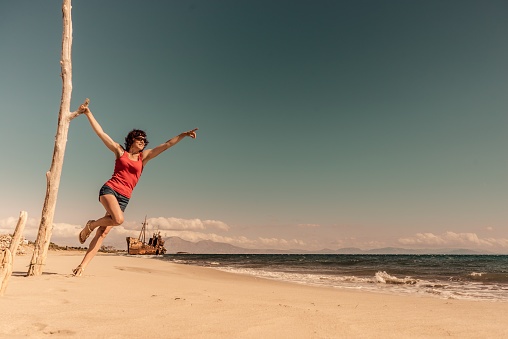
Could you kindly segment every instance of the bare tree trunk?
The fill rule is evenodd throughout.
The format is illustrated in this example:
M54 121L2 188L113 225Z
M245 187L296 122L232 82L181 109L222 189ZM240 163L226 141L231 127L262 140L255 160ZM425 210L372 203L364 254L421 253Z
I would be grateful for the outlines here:
M11 241L10 247L1 253L0 254L0 296L3 296L7 287L10 277L12 273L12 266L26 222L27 218L27 212L21 211L15 231Z
M70 112L70 108L72 87L72 67L71 56L72 34L71 7L71 0L63 0L63 30L62 41L61 62L62 92L58 123L51 168L46 174L47 182L47 186L46 195L42 211L42 214L34 251L28 271L27 276L42 275L42 267L45 263L50 242L54 214L63 163L69 125L70 121L83 112L80 111ZM84 104L88 106L88 98Z

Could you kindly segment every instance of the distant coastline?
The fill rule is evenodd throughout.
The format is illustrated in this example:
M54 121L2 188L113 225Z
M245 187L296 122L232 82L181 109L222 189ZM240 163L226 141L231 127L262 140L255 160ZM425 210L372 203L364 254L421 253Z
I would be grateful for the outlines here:
M323 249L315 251L297 250L299 249L288 250L266 249L248 249L224 243L207 240L196 242L192 242L184 240L178 237L170 237L166 239L167 254L180 254L184 253L201 254L361 254L366 255L370 254L374 255L378 254L383 255L387 255L391 254L396 255L504 255L499 253L458 248L424 249L410 249L391 247L367 250L363 250L359 248L343 248L335 250L329 249Z

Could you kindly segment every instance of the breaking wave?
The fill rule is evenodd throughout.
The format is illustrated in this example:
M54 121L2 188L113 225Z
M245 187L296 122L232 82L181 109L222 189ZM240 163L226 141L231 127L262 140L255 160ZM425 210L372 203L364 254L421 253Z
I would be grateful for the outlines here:
M382 255L374 256L362 256L318 255L312 256L290 255L193 255L177 256L167 255L163 259L177 263L204 266L227 272L306 285L351 289L390 294L428 296L449 299L483 300L508 302L508 274L506 270L508 257L480 256L389 256Z

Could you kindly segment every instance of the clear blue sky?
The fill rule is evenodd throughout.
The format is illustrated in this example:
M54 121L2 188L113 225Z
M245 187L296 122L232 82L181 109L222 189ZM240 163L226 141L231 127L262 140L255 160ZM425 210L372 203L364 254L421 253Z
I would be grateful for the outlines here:
M357 246L364 249L388 246L412 248L459 247L508 253L507 213L508 199L508 20L507 1L209 1L74 1L72 11L74 35L72 49L73 75L72 110L89 97L91 110L109 136L120 143L131 128L146 129L151 147L192 128L199 127L197 140L186 139L147 165L125 213L126 223L108 236L108 243L123 248L127 234L135 234L145 215L168 236L177 235L188 240L212 239L246 247L319 249ZM45 173L50 167L61 95L60 61L62 30L61 1L1 1L0 6L0 131L4 145L0 215L0 232L9 232L21 209L29 212L28 238L35 238L46 188ZM113 173L114 157L91 129L84 115L71 122L55 217L54 243L77 245L77 233L88 219L100 217L104 212L97 198L99 188Z

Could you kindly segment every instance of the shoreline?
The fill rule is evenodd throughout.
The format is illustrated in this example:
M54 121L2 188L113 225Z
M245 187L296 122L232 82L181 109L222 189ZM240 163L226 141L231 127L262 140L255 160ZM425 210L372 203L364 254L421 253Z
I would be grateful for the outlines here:
M498 273L504 270L508 256L492 259L486 259L482 256L445 256L441 258L436 256L364 255L249 255L191 254L183 256L167 255L160 259L172 262L212 268L222 271L279 281L284 281L303 285L329 287L351 290L410 296L427 296L447 300L461 300L499 302L508 302L508 291L506 281L506 274Z
M504 316L508 311L508 303L443 299L419 296L406 296L305 285L259 278L207 268L136 257L103 253L94 258L83 277L72 277L71 270L80 262L82 252L50 251L44 272L40 277L24 277L31 256L16 256L12 276L4 297L0 298L0 337L39 337L52 334L63 337L83 338L90 337L107 338L140 337L171 338L257 338L261 337L294 338L374 338L378 337L399 338L435 338L449 336L460 338L481 338L508 337L508 326Z

